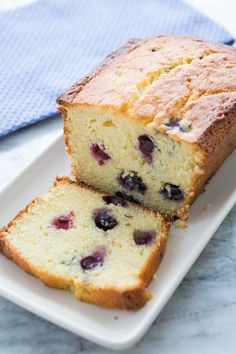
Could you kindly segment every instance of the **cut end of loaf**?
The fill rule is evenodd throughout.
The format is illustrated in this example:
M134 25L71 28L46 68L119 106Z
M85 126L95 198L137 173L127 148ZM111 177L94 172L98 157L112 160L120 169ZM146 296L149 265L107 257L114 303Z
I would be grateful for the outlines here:
M117 195L149 208L174 217L186 218L188 214L188 209L194 194L193 185L198 177L202 173L201 166L203 155L195 145L179 141L157 131L152 124L147 124L128 119L124 113L117 113L110 109L86 106L73 106L64 111L65 133L67 149L71 155L73 172L77 180L107 193Z

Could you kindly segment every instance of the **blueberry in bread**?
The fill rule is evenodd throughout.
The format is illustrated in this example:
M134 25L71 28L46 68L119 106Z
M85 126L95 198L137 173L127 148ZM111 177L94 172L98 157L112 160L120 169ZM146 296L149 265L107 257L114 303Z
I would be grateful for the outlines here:
M151 211L147 211L120 198L95 192L89 188L78 184L65 177L57 178L48 194L33 201L23 210L4 228L0 232L0 248L3 253L26 271L37 277L48 286L70 290L80 300L105 307L127 309L137 309L143 306L150 297L150 293L145 290L159 265L164 254L169 226L169 222L163 217Z
M132 40L122 48L109 55L101 65L81 81L76 84L58 100L64 120L65 141L72 160L73 172L77 179L100 190L141 204L149 208L183 219L187 217L190 205L202 190L205 183L214 173L227 156L236 147L236 49L223 45L215 44L196 37L174 36L158 36L141 40Z

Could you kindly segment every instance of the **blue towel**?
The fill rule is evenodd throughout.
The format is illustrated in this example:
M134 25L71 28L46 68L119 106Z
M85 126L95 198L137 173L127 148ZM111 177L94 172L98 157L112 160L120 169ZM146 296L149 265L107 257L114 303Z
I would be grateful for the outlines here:
M56 114L57 110L55 99L65 89L92 69L107 54L131 38L139 38L162 33L186 33L200 36L214 41L232 44L233 40L229 33L209 19L182 1L175 0L41 0L26 7L5 12L0 12L0 136L4 136L10 132Z

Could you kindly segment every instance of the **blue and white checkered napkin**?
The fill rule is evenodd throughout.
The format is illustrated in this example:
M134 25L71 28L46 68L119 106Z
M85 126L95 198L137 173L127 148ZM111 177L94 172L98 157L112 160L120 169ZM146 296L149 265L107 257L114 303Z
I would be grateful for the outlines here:
M139 38L162 33L187 33L201 36L216 41L231 44L233 40L228 32L183 2L178 0L52 0L41 0L26 7L6 12L0 12L0 137L17 129L40 120L53 116L57 111L55 100L62 91L91 70L107 54L131 38Z

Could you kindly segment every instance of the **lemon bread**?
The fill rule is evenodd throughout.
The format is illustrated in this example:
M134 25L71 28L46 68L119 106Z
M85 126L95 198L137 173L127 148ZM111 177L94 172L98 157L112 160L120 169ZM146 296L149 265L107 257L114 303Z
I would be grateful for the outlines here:
M187 217L190 204L202 190L204 185L236 145L236 49L186 36L158 36L141 40L132 40L122 48L109 55L99 67L75 85L58 100L64 120L65 141L72 160L73 171L77 179L100 190L117 195L170 215L174 218L179 217L183 219Z
M48 286L70 290L79 299L83 301L106 307L128 309L137 309L143 306L151 296L145 289L151 280L163 256L165 249L169 224L164 217L131 204L124 200L117 197L99 194L88 188L73 182L68 178L57 178L48 194L33 201L23 210L4 228L0 232L0 247L2 252L26 271L37 277Z

